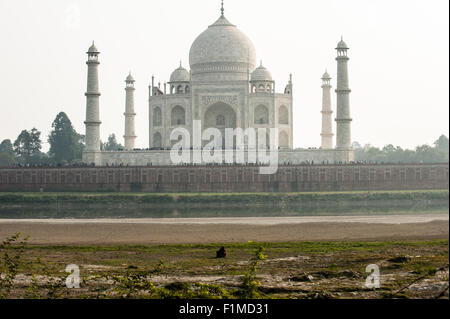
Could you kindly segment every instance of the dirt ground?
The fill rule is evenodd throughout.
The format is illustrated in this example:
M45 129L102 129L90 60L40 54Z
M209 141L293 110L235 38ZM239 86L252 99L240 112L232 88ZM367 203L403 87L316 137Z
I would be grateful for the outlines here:
M397 223L340 222L266 223L234 223L225 224L203 223L192 224L174 223L121 223L70 221L42 222L28 221L0 221L0 242L18 232L30 237L28 245L23 251L15 245L0 250L0 295L16 298L220 298L240 297L240 291L244 291L242 281L249 268L259 246L265 247L265 258L257 268L257 277L260 282L258 292L262 298L448 298L449 268L449 221L444 219L425 222ZM65 288L66 266L72 264L78 265L82 279L80 289ZM373 289L365 287L368 265L377 265L380 270L380 288ZM17 274L9 287L7 282L8 264L5 258L21 254ZM226 246L228 254L226 259L215 259L215 251L222 245Z
M259 282L258 297L267 298L371 298L448 298L449 271L448 266L448 239L419 241L331 242L252 243L226 244L228 256L224 259L214 259L218 245L212 244L186 245L158 245L80 246L38 246L32 245L25 249L19 260L17 274L8 290L5 282L0 287L0 294L7 298L210 298L226 298L239 297L244 288L242 278L249 270L259 246L263 245L265 257L257 267L256 275ZM67 265L77 264L81 278L80 289L68 289L65 285ZM380 285L377 289L366 286L368 264L379 267ZM11 257L17 255L20 251L16 248L5 251ZM8 271L2 261L0 271L4 279Z
M52 245L57 244L65 245L134 244L176 244L199 243L237 243L250 241L265 242L304 241L335 241L358 240L419 240L441 238L449 238L449 220L434 220L429 222L399 223L377 223L376 219L371 222L329 222L325 221L301 223L275 224L245 224L241 223L229 224L199 223L195 224L167 223L117 223L97 221L92 223L80 221L75 222L67 221L50 222L34 221L0 221L0 238L5 238L17 232L30 236L30 244Z

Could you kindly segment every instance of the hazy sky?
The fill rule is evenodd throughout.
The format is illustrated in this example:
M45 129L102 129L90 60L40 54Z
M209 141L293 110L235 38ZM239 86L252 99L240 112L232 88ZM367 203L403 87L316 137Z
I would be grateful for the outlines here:
M342 34L350 49L351 114L353 118L352 140L382 146L389 143L411 148L419 144L431 143L444 133L448 136L449 120L449 29L449 0L225 0L225 16L253 41L258 57L271 72L276 82L277 91L282 92L291 72L294 80L294 147L319 147L321 124L321 77L327 67L332 78L334 91L336 74L335 47ZM136 79L137 147L148 148L148 87L152 74L161 82L167 81L181 59L187 68L189 49L194 39L220 16L220 0L129 0L125 1L97 0L0 0L0 140L7 138L14 140L22 129L39 128L45 142L57 112L63 111L67 113L77 131L84 134L85 100L87 66L85 54L93 39L100 51L101 134L104 141L110 133L115 133L123 144L125 96L124 81L130 69ZM337 98L333 95L333 110Z

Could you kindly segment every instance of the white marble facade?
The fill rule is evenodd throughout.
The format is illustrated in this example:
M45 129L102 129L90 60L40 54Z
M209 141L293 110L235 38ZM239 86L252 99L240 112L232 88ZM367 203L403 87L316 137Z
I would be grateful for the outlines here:
M177 127L186 128L192 134L192 124L195 119L202 122L202 130L212 127L219 129L224 134L225 128L279 128L279 146L283 149L293 149L293 140L292 93L290 80L285 90L281 93L275 93L275 84L269 71L261 65L255 69L256 59L255 48L249 39L222 15L217 21L201 34L197 38L192 45L189 56L191 72L181 66L172 73L170 81L164 88L156 87L153 80L150 90L149 105L149 144L151 149L170 148L175 142L170 140L170 133Z
M276 92L277 88L269 70L261 63L257 66L255 49L250 39L235 26L226 19L222 12L222 16L195 39L189 53L190 71L180 65L172 74L169 82L156 84L154 77L149 88L149 151L103 152L91 149L84 153L83 160L88 163L93 162L97 165L115 164L134 165L145 165L149 164L172 165L168 151L176 141L170 141L170 134L176 128L186 128L193 135L193 123L197 120L201 121L202 131L208 128L218 128L223 134L226 128L277 128L280 154L280 162L300 163L307 161L334 162L339 161L344 162L353 161L353 150L349 148L314 150L293 150L293 106L292 75L282 87L282 92ZM87 123L96 122L87 119ZM267 136L266 145L270 144ZM127 134L134 138L134 134Z

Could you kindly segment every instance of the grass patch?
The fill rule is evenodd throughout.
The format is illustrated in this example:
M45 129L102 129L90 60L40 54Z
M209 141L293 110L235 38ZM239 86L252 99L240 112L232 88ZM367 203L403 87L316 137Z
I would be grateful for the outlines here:
M215 251L224 244L198 244L95 246L45 246L6 242L0 249L0 273L8 273L12 279L17 273L30 276L26 288L9 286L7 282L3 283L5 297L48 298L193 298L325 298L367 296L387 297L421 275L436 275L436 270L448 263L448 239L441 240L416 241L342 242L292 242L270 243L245 242L226 245L228 255L226 259L215 259ZM393 279L383 284L381 291L363 289L367 264L381 264L381 273ZM63 271L68 264L78 264L83 279L81 291L66 290L61 282L67 274ZM393 257L406 255L413 256L412 261L391 269L386 261ZM301 277L307 274L313 277L310 282L290 282L291 278ZM42 276L49 276L59 279L53 284L42 284ZM11 268L12 256L20 256L16 267ZM414 297L416 292L404 292ZM416 293L424 293L430 290L421 290ZM217 277L226 279L216 282Z
M324 253L349 250L358 250L365 251L373 249L400 247L449 246L449 239L436 239L438 240L420 241L394 241L346 242L315 242L311 241L299 242L266 242L230 243L225 246L232 250L252 250L262 245L266 249L273 249L281 252L286 251L292 252L315 253L319 252ZM122 245L118 246L114 245L102 246L91 245L93 246L52 246L30 245L25 249L37 249L57 251L82 252L93 252L106 251L115 252L131 251L139 253L145 252L155 254L172 255L176 255L183 252L193 254L203 251L210 251L224 245L221 243L212 243L208 244L176 244L158 245Z
M231 204L238 205L251 203L258 204L283 202L287 204L292 203L310 201L360 201L383 200L418 200L449 199L449 190L418 190L416 191L367 191L333 192L283 193L214 193L165 194L145 193L29 193L16 193L0 192L0 203L47 203L66 202L95 203L124 202L164 204Z

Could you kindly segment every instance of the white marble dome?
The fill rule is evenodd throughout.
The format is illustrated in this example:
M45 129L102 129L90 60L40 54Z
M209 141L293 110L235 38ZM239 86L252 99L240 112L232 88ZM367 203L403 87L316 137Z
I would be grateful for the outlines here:
M272 81L272 76L268 69L266 68L261 64L251 75L251 81Z
M252 71L255 67L256 54L254 46L250 39L235 26L228 21L223 15L215 23L197 37L191 47L189 55L189 61L193 76L204 73L241 73L241 77L244 77L248 70Z
M338 44L336 49L346 50L349 49L347 45L343 40L341 37L341 41Z
M323 80L330 80L331 78L331 77L327 71L326 70L322 77Z
M135 82L134 78L132 77L131 73L127 76L126 81L127 82Z
M90 47L89 46L88 53L100 53L96 47L94 43L94 41Z
M179 69L178 67L174 72L173 71L170 77L170 82L189 82L190 80L190 76L188 71L180 65Z

